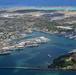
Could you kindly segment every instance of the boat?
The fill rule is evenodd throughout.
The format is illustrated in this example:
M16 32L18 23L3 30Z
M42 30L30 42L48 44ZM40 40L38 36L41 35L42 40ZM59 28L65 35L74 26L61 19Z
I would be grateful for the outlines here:
M49 55L48 53L48 57L51 57L50 53Z
M30 44L28 45L26 46L28 47L38 47L38 44Z
M0 50L0 55L7 55L11 53L10 51L6 51L2 50L1 52Z
M15 50L23 50L24 48L24 46L22 45L17 45L15 48Z
M37 44L32 44L32 47L37 47L39 45Z
M19 48L15 48L15 50L23 50L25 48L23 47L17 47Z

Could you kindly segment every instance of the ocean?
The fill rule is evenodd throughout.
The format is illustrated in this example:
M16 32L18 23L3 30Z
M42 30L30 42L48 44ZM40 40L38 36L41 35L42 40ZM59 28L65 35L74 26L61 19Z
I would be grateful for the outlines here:
M47 6L48 8L44 8L46 7L42 8L38 8L39 10L64 10L65 8L65 7L64 6L68 7L69 6L73 6L69 8L67 8L65 9L67 10L76 10L76 0L62 0L64 1L60 0L46 0L48 1L40 0L0 0L0 7L19 7L23 6L21 7L28 6L40 6L38 7L43 6ZM63 7L58 8L57 9L56 6L61 6ZM55 8L49 8L51 6L55 6L55 7ZM35 9L35 8L34 7L34 9ZM36 9L37 9L37 8L36 8Z
M44 0L46 1L42 0L0 0L0 6L76 6L76 0Z

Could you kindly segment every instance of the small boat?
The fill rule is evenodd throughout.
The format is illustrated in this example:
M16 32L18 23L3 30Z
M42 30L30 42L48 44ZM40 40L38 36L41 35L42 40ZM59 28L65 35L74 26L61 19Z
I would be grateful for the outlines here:
M48 53L48 57L51 57L50 53L49 55Z
M11 53L10 51L2 51L4 50L0 51L0 55L7 55Z
M22 47L18 47L20 48L15 48L15 50L23 50L25 48Z
M37 47L39 45L37 44L32 44L33 47Z
M26 46L28 47L38 47L38 44L30 44L28 45Z
M24 48L24 46L16 46L15 50L23 50Z

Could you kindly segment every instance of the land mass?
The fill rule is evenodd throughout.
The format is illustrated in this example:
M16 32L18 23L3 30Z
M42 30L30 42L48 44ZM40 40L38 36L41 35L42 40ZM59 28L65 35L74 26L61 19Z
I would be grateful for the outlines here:
M72 7L44 7L46 8L42 7L18 7L16 8L0 8L0 51L3 50L1 51L6 50L8 50L9 47L13 49L15 45L18 50L19 45L21 47L22 47L26 44L24 43L27 42L28 46L35 45L35 46L40 42L42 43L47 41L48 43L49 39L48 38L42 37L41 38L39 37L31 39L26 40L28 41L22 42L24 41L12 42L12 41L17 39L24 38L30 36L30 34L28 35L27 33L32 33L33 30L39 31L47 33L54 35L63 36L67 38L74 39L76 39L76 10L72 10ZM74 53L69 53L65 55L60 56L60 57L55 59L52 64L48 66L48 68L57 69L76 69L76 52L72 52ZM48 41L46 40L42 40L44 39L48 39Z
M19 7L15 8L14 7L10 8L4 8L2 9L1 7L0 12L0 32L5 33L6 31L9 37L9 32L13 32L17 31L21 32L24 31L28 31L37 30L45 32L50 34L61 35L65 37L67 37L71 39L76 39L76 33L75 35L76 31L76 11L71 9L73 8L71 7L45 7L46 10L44 10L44 7L39 8L41 7ZM5 37L1 36L3 38L7 38L5 35Z
M76 70L76 52L72 52L64 55L62 55L59 57L54 59L52 64L51 64L47 67L50 69L58 69L62 70L60 69L65 70Z

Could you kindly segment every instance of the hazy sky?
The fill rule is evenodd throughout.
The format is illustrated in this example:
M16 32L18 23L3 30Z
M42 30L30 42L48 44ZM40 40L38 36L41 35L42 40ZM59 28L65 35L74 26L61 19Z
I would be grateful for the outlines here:
M76 6L76 0L0 0L0 5L6 5L4 6L9 5L19 5L32 6Z

